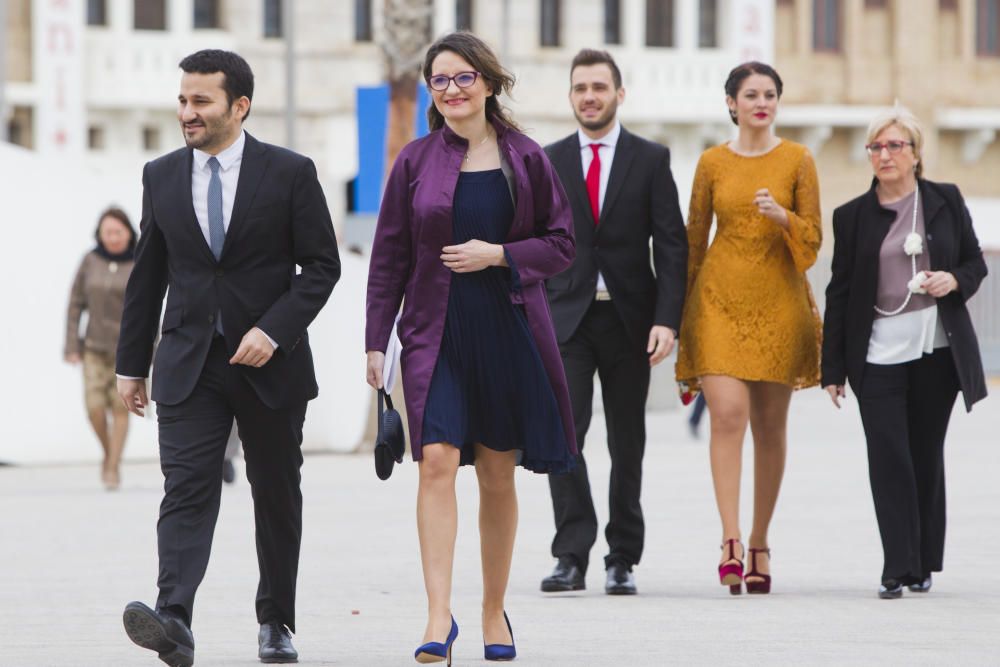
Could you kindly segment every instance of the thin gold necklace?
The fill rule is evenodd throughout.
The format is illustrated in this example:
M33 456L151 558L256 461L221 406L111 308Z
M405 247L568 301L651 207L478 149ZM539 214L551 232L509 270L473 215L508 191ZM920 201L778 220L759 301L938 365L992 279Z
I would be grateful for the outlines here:
M482 145L490 138L490 134L488 130L483 139L479 143L474 146L470 147L465 154L465 161L467 165L470 161L470 155L472 151L478 149Z

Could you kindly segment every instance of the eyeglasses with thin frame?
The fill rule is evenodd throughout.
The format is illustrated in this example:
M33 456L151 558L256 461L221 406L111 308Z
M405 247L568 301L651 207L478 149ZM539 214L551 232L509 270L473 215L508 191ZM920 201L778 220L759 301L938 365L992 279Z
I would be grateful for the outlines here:
M465 72L460 72L455 75L450 77L442 74L431 76L428 80L428 84L433 90L441 92L446 91L452 81L461 89L467 88L474 85L481 73L473 71L467 71Z
M873 142L866 145L865 147L869 155L873 157L880 155L883 149L887 149L890 155L895 155L900 153L905 146L914 146L914 142L910 141L904 141L892 140L885 142Z

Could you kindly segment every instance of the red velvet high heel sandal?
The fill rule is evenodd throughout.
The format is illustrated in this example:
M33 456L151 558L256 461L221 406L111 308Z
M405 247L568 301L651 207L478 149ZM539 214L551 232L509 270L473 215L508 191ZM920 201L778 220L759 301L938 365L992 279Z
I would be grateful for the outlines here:
M729 550L729 556L723 564L720 564L718 568L721 585L729 586L731 595L740 595L742 591L741 585L743 580L744 563L735 556L735 545L739 544L742 552L742 544L736 539L729 539L719 548L724 549L728 546ZM736 561L735 563L727 561Z
M771 575L758 572L756 558L758 553L765 553L770 559L770 548L765 548L762 549L749 547L750 561L750 570L743 576L748 594L769 594L771 585ZM750 581L746 579L750 576L761 579L757 581Z

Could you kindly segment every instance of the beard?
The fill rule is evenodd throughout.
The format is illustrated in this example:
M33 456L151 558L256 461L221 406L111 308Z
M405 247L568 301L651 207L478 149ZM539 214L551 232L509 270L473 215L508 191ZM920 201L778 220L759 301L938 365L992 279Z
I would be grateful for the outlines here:
M614 122L617 110L617 99L608 104L600 115L596 119L590 120L584 119L578 111L574 108L574 115L580 126L587 130L594 131L598 131L607 128Z
M211 146L222 139L227 136L227 128L231 113L227 113L213 120L200 119L203 127L203 130L200 136L190 137L185 130L184 123L181 124L183 137L188 148L200 149Z

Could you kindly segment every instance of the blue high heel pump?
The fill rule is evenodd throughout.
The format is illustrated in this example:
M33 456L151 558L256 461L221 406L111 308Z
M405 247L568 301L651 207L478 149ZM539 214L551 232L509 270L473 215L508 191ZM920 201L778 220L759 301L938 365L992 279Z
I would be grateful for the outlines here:
M511 645L499 644L494 644L486 645L484 642L484 656L486 661L510 661L515 659L516 655L516 650L511 625L507 616L506 612L504 612L504 618L511 636Z
M452 615L452 620L451 628L445 643L435 642L429 642L422 645L417 648L414 654L415 660L419 663L434 663L446 661L449 667L451 666L452 648L453 643L458 635L458 627Z

